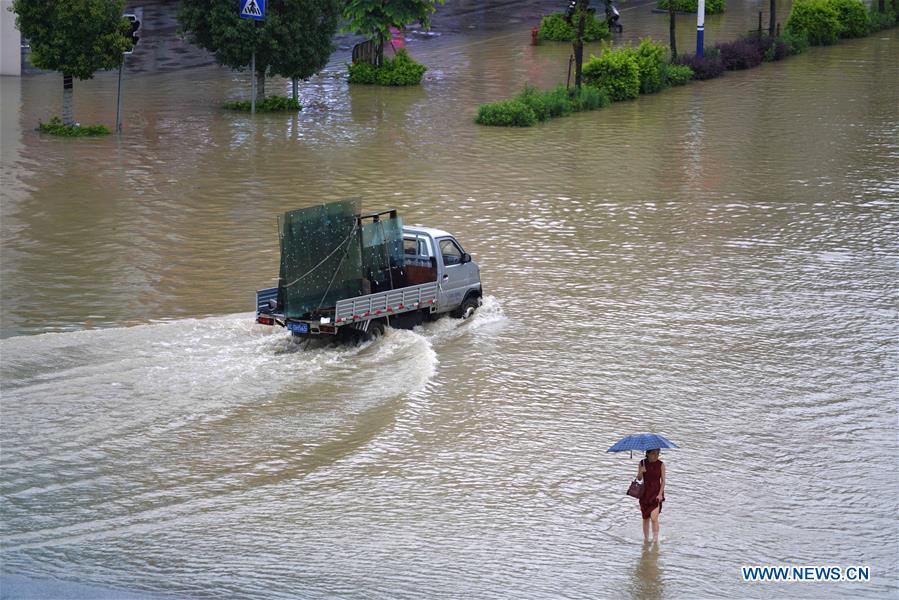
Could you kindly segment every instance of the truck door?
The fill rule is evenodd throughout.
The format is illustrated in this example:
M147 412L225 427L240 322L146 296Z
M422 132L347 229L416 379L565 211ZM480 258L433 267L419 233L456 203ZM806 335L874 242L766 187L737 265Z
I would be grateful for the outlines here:
M438 310L442 312L452 310L458 307L463 300L467 291L478 282L477 268L455 239L449 237L437 238L438 253L442 264L439 281L438 302Z

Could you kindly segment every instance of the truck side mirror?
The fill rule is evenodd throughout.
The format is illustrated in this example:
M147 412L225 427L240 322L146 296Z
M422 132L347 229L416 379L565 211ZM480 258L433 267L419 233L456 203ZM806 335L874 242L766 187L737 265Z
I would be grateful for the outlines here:
M471 257L468 253L464 253L462 254L461 263L464 264L470 262L471 262L472 258Z

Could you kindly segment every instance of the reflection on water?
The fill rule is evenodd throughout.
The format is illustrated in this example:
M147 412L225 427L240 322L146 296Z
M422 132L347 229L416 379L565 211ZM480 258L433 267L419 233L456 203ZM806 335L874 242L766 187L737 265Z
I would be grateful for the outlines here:
M0 432L0 532L4 574L185 597L622 597L768 597L773 590L741 583L740 564L867 564L877 576L869 584L790 587L795 598L896 596L897 481L882 472L897 452L897 260L899 253L898 34L892 31L529 129L485 129L472 124L477 104L510 96L527 82L547 87L566 79L567 46L528 46L528 30L499 27L409 46L430 68L423 86L415 90L350 89L335 68L302 87L303 112L252 118L219 110L219 101L247 93L245 77L211 67L128 78L123 137L67 141L38 135L33 124L59 111L57 76L0 80L3 125L0 219ZM277 213L352 195L364 197L367 210L399 209L406 221L451 230L481 265L488 301L472 322L444 320L359 347L297 346L287 335L251 324L253 292L277 278ZM625 433L666 431L683 449L665 455L669 470L662 550L632 551L641 538L639 514L625 490L637 462L602 452ZM115 110L115 75L76 84L76 112L82 122L110 122ZM627 36L666 35L666 17L635 7L621 11ZM708 21L709 37L742 30L757 7L748 3ZM877 480L885 490L873 496L861 482Z
M660 552L658 543L644 543L634 572L633 591L632 597L639 600L657 600L663 597L664 588L661 571L659 565L659 556Z

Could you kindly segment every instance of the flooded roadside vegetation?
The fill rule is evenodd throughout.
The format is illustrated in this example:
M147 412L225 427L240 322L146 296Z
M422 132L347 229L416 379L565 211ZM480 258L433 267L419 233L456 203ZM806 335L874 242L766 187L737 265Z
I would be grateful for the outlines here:
M185 598L404 597L752 598L891 597L898 591L896 546L899 482L888 471L897 449L897 260L899 253L899 35L894 28L761 66L520 129L475 125L478 105L513 97L527 84L546 90L566 82L570 43L530 44L530 29L558 3L448 3L435 14L432 35L407 34L409 55L428 68L420 85L398 88L347 84L348 45L298 91L302 111L251 115L221 108L226 100L248 100L251 79L188 54L192 67L169 69L171 55L134 54L140 72L126 72L122 135L64 140L34 130L60 110L60 75L33 73L0 81L2 113L0 235L0 547L4 581L24 581L24 590L68 589L107 598L144 593ZM480 266L485 302L469 320L447 318L356 345L296 343L287 332L253 324L253 292L276 284L279 263L278 214L352 196L373 212L397 208L407 222L451 231ZM667 472L661 542L644 549L637 501L624 495L638 460L604 451L623 434L662 431L681 447L663 454ZM872 570L868 582L744 583L739 568L748 565L866 565ZM74 85L77 120L111 125L115 119L116 73ZM762 4L730 0L724 13L706 17L706 44L734 40L756 26ZM668 16L638 3L621 5L622 40L668 42ZM695 15L677 20L679 44L694 44ZM268 92L291 97L290 79L271 78ZM790 4L776 7L784 23ZM144 15L168 13L154 4Z

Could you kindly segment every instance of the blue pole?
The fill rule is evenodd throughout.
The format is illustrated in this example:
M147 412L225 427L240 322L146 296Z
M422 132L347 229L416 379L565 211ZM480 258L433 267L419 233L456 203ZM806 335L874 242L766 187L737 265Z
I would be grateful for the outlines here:
M700 58L704 56L704 18L705 0L698 0L697 23L696 54L696 56Z

